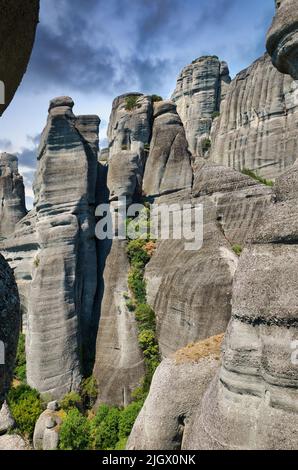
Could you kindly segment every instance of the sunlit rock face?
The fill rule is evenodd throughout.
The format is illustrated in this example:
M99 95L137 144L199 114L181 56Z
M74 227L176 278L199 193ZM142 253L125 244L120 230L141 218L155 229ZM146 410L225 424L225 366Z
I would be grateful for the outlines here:
M221 102L224 98L226 94L231 80L229 74L229 70L228 66L225 62L221 62L216 56L204 56L195 60L189 65L184 68L178 78L176 87L171 99L176 103L178 113L184 126L190 150L193 155L204 156L208 149L204 147L204 141L209 138L213 119L219 113Z
M298 80L298 15L297 0L276 0L276 13L271 27L267 35L267 49L272 58L273 63L280 72L291 75L296 80Z
M26 70L33 46L39 14L39 0L0 0L1 23L0 26L0 41L1 45L0 60L0 99L0 117L11 101L21 81Z
M266 178L273 179L280 175L295 162L298 150L297 141L298 109L298 92L297 83L289 76L281 74L272 64L269 54L265 54L246 69L237 74L230 85L225 99L222 103L219 118L214 121L211 136L210 160L240 170L247 168L255 171Z

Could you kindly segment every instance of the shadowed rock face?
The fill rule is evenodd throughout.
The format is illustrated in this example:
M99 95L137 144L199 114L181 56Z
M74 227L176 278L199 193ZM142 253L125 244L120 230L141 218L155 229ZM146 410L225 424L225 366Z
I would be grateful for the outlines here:
M0 81L4 82L5 90L5 104L0 101L0 117L11 101L21 81L26 70L33 46L39 13L39 0L0 0L1 23L0 24L0 41L1 45L0 60Z
M5 394L10 386L13 370L18 339L18 335L20 324L20 311L19 298L17 288L12 271L0 253L0 410L4 399ZM3 359L5 363L3 365Z
M277 10L272 25L267 35L267 49L272 58L273 63L280 72L291 75L294 79L298 80L298 12L296 0L279 0L276 2Z
M23 179L18 172L18 157L4 153L0 155L0 198L1 202L0 209L0 237L6 237L13 233L16 225L27 213L25 205L25 193Z

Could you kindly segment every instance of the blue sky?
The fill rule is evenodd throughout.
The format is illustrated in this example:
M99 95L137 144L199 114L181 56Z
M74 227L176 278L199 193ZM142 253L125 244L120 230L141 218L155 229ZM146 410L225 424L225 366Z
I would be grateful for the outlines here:
M177 77L182 68L200 55L213 54L228 62L232 77L264 53L265 35L274 13L274 0L174 0L41 0L40 23L32 56L28 71L11 105L0 121L0 150L19 154L20 168L25 180L28 205L32 204L31 184L36 164L35 149L39 135L45 125L49 100L55 96L70 95L76 103L73 111L77 114L98 114L102 120L100 135L101 145L105 145L106 129L113 98L122 93L136 91L170 97L175 85Z

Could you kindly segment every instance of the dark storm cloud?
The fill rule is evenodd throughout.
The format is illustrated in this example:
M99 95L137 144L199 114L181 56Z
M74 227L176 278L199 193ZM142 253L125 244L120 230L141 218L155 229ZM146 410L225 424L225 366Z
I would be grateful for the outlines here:
M53 0L42 0L41 19L31 63L28 82L36 89L59 85L86 93L99 90L109 94L134 88L146 92L158 90L165 73L170 73L176 55L183 50L184 44L192 41L192 36L197 34L202 30L223 21L237 2L233 0L108 0L60 0L58 9L53 9Z
M37 150L36 148L32 149L27 148L23 148L17 155L19 160L19 165L24 167L31 168L33 171L36 167L36 160Z

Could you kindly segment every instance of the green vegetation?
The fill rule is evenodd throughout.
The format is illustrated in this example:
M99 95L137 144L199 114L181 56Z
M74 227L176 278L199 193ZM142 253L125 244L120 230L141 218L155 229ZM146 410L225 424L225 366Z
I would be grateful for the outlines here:
M203 153L206 153L211 147L211 140L208 138L206 138L202 140L202 149Z
M212 114L212 120L213 120L220 116L220 112L218 111L214 111Z
M126 97L125 102L125 107L126 111L132 111L137 107L137 103L139 96L135 95L130 95Z
M36 422L43 410L40 396L38 392L27 385L22 384L17 387L10 390L7 397L7 401L11 412L15 420L18 432L22 434L26 438L32 438Z
M274 183L272 180L268 180L260 176L255 172L252 170L250 170L245 168L240 172L243 174L252 178L260 183L265 185L271 187L275 184Z
M122 152L123 151L127 151L128 149L128 145L127 144L123 144L121 147Z
M237 256L240 256L243 250L242 246L238 244L236 244L232 246L232 248L234 252Z
M60 439L59 448L62 450L85 450L89 448L90 434L90 423L87 418L80 413L78 409L72 408L68 413L61 426L60 433Z
M82 401L83 407L86 409L90 409L95 405L98 394L98 386L96 380L93 376L83 380L80 389L80 394Z
M67 412L74 409L81 410L83 409L83 402L82 398L78 393L74 392L71 392L64 396L64 398L59 402L61 409Z
M38 268L40 264L40 259L37 255L34 260L34 264L35 268Z
M150 97L152 97L152 102L155 103L153 102L158 102L163 101L163 98L161 96L154 94Z
M14 373L14 377L21 382L25 383L26 381L26 362L25 341L25 335L21 333L19 337L19 340L18 344L16 361Z

